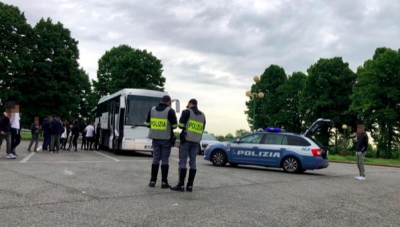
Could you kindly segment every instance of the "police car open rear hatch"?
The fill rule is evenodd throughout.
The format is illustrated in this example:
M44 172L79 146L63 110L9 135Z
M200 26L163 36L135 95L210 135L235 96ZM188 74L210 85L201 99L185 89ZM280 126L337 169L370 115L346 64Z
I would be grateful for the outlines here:
M304 136L309 137L309 138L315 134L320 127L324 126L328 126L328 128L332 128L333 126L333 121L329 119L323 119L321 118L317 120L305 131Z

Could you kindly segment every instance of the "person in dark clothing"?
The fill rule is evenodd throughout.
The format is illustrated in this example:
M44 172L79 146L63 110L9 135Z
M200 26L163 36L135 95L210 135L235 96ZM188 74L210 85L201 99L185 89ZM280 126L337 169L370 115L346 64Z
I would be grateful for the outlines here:
M100 146L99 144L101 129L101 125L102 124L98 123L96 128L95 137L95 148L98 152Z
M57 153L59 153L60 146L60 142L59 138L64 129L62 126L61 122L54 116L53 115L53 119L50 124L51 128L51 138L50 153L52 150L55 154L54 148L55 148Z
M181 115L178 126L182 131L180 137L182 140L180 147L179 158L179 181L177 185L171 188L171 190L184 192L184 183L187 172L187 159L190 158L189 164L190 168L189 173L186 189L186 191L192 192L194 179L197 171L196 163L196 159L198 151L198 145L202 138L206 123L206 119L205 114L198 109L198 103L196 99L191 99L188 103L188 109L184 110Z
M17 157L11 153L11 121L9 117L11 113L11 109L10 105L7 105L7 107L6 112L3 113L3 117L0 120L0 149L4 139L6 140L6 151L7 155L6 158L9 159L14 159Z
M51 138L51 132L50 123L53 120L51 116L49 116L45 119L44 120L42 125L43 137L44 137L42 146L43 152L46 150L50 151L49 146L50 148Z
M163 96L158 106L152 107L148 114L146 122L146 126L150 128L148 138L152 139L153 153L153 159L151 171L151 177L149 187L155 187L156 182L160 163L162 160L161 169L162 177L162 181L161 188L170 188L170 185L168 183L169 157L171 152L172 144L172 140L170 139L174 137L173 129L177 128L177 121L176 112L171 107L171 100L170 96Z
M83 131L82 134L82 139L81 150L86 150L87 149L86 144L86 131Z
M361 180L366 180L365 173L364 160L365 156L368 146L368 136L365 130L364 124L360 121L357 125L357 139L356 152L356 156L357 166L359 171L359 175L355 177L356 179Z
M79 126L78 121L74 121L71 129L71 136L69 148L66 150L70 151L71 147L71 141L72 143L72 148L74 148L74 151L77 152L77 140L79 136L80 127Z
M35 117L34 120L34 121L31 126L31 137L32 135L31 141L28 148L28 151L31 152L31 147L35 141L35 144L34 151L37 152L38 141L39 135L39 117Z

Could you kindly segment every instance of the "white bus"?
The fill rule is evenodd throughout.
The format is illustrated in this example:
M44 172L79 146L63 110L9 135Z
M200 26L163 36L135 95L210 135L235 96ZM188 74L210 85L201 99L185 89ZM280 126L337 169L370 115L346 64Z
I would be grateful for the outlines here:
M142 89L134 89L126 88L115 93L101 98L98 103L97 108L95 122L96 129L99 122L101 125L100 141L99 142L101 149L111 149L116 155L121 151L137 151L152 152L152 140L148 138L149 129L144 125L149 111L152 107L158 105L164 95L169 95L165 92ZM176 103L175 110L178 114L180 111L180 102L176 98L171 101Z

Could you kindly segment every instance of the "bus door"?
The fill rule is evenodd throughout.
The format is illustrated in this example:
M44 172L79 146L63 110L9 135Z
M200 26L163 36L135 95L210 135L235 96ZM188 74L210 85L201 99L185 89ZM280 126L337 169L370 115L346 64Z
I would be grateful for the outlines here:
M118 114L116 114L117 121L116 121L118 136L118 144L121 146L119 147L121 150L122 146L121 147L124 136L125 117L126 109L126 99L124 95L122 95L120 96L119 109L118 107L119 111Z
M116 132L116 119L115 115L116 111L116 105L115 101L112 101L111 104L111 108L109 114L110 114L109 119L109 123L110 137L112 138L110 142L112 143L110 144L109 145L110 149L114 150L115 149L117 144L116 137L117 136L115 132Z

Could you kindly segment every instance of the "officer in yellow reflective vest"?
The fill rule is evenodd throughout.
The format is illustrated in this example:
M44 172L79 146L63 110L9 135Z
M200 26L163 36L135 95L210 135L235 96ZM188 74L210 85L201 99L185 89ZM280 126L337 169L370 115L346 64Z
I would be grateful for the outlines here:
M155 106L149 111L146 122L146 126L150 128L148 138L152 139L153 159L151 171L151 177L149 187L155 187L157 179L160 162L162 162L161 167L162 181L161 188L170 188L168 181L169 159L170 154L172 146L173 146L172 142L175 136L172 130L177 128L177 121L176 112L171 107L171 100L170 96L164 96L158 106Z
M198 149L198 145L201 140L206 123L205 114L197 108L197 99L191 99L188 104L188 109L184 110L181 115L178 126L183 129L180 137L181 141L179 159L179 183L175 186L170 188L171 190L178 191L184 191L184 183L187 172L186 166L188 157L190 158L189 165L190 167L186 191L192 192L193 186L193 182L197 171L196 166L196 160Z

